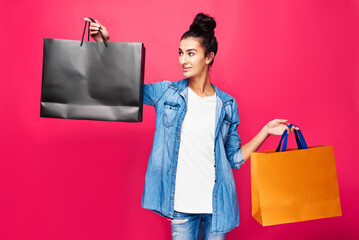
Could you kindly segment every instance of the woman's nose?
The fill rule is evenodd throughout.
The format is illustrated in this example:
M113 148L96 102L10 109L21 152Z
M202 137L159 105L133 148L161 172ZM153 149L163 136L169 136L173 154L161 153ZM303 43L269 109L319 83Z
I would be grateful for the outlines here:
M180 56L179 61L181 65L183 65L187 63L187 58L184 56Z

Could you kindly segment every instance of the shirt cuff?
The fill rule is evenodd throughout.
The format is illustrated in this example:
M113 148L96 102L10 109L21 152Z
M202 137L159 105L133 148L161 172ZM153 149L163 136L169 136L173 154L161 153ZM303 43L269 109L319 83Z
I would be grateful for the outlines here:
M233 160L235 167L234 169L238 169L242 166L241 165L245 163L243 157L242 153L242 149L240 147L239 151L236 152L233 157Z

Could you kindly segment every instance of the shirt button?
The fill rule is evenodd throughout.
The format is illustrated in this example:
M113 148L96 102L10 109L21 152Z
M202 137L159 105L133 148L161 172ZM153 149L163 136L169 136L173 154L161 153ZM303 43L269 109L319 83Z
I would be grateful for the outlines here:
M216 165L213 166L216 167Z
M215 153L215 148L214 151Z
M216 213L216 212L217 211L213 212Z
M217 182L217 180L214 181Z
M216 196L217 195L213 196L216 197Z

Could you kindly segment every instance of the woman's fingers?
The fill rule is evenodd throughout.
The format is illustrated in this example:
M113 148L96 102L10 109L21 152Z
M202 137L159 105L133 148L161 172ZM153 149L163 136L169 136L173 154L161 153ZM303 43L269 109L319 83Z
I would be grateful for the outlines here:
M97 23L93 23L93 21L90 25L90 29L95 30L99 30L101 26L101 25Z
M98 20L94 19L96 23L92 23L97 26L101 29L107 29L105 27L98 22Z
M289 121L285 119L277 119L277 121L284 124L288 126L291 125L287 122ZM299 128L293 125L290 130L287 126L286 130L288 131L289 134L293 129L300 130Z
M282 124L285 124L287 127L289 125L288 120L284 119L277 119L277 123L278 122Z
M89 22L90 35L94 35L98 34L98 33L101 28L101 26L99 22L95 19L95 23L90 20L89 18L85 17L84 20Z
M301 130L299 128L293 125L290 129L287 127L286 128L286 129L289 134L292 130L296 129L297 130Z
M287 125L285 128L285 129L289 135L290 131L291 132L294 127L293 125L290 129Z
M96 20L95 18L93 23L90 18L85 17L84 20L89 22L89 28L91 36L96 42L102 42L104 37L105 41L109 41L109 35L108 31L105 26L101 25L97 19ZM102 33L101 35L99 34Z
M101 24L96 20L95 19L95 23L93 22L88 18L84 18L84 20L89 22L90 26L90 29L93 30L99 30L101 28Z
M283 119L277 119L277 121L284 123L288 121L289 120Z
M99 27L95 26L90 26L90 30L97 31L100 29Z

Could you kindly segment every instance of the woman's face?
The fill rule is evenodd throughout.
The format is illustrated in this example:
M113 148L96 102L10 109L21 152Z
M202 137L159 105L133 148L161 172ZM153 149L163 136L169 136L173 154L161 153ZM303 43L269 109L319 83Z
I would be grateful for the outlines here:
M179 63L182 69L184 77L193 77L200 76L208 71L209 62L213 59L210 57L205 58L205 50L202 46L199 38L195 38L189 37L180 41L179 54Z

